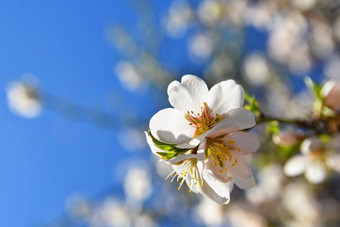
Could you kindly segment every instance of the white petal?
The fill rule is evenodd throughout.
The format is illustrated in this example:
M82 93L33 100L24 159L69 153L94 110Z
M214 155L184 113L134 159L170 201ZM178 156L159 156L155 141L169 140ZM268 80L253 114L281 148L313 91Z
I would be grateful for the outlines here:
M188 142L176 145L177 148L192 148L197 147L201 142L202 144L203 140L204 142L207 135L207 132L203 134L192 139Z
M260 144L259 140L256 136L249 133L241 132L234 132L236 133L232 133L223 138L223 140L227 145L230 140L235 142L235 146L240 149L239 151L244 155L252 153L258 150L260 146Z
M215 127L210 130L211 131L206 132L206 136L207 136L211 138L215 138L222 135L226 135L230 133L235 132L239 130L240 130L240 128L236 126L225 125L221 124L217 124Z
M237 126L240 130L249 128L254 127L256 123L254 114L249 110L242 108L237 108L239 109L234 109L227 112L223 117L225 117L214 127L220 127Z
M244 92L242 86L238 85L234 80L228 80L219 83L213 86L209 92L208 106L216 113L222 114L227 112L232 109L239 108L243 107L244 97Z
M324 97L326 97L329 93L334 87L336 84L337 83L333 80L330 80L326 82L322 87L321 91L321 95Z
M204 81L200 78L193 75L186 75L182 77L181 82L175 81L169 84L168 89L169 101L172 106L177 109L185 113L188 111L194 111L196 114L201 112L200 106L201 107L205 101L207 97L208 92L208 88Z
M305 173L305 177L308 178L306 179L312 183L317 184L322 182L326 179L327 173L326 167L320 162L314 162L308 167Z
M191 191L197 193L201 192L202 188L200 187L204 184L202 175L203 173L203 162L199 161L198 163L197 161L197 168L198 174L196 175L199 179L202 185L199 185L199 183L197 183L197 179L192 178L191 171L190 174L188 176L188 180L186 182Z
M211 199L220 204L228 204L230 200L230 192L232 191L233 183L230 181L226 183L223 183L217 180L209 174L205 173L203 176L204 182L203 184L201 193Z
M253 176L249 178L243 178L233 177L232 181L240 188L246 190L248 190L256 186L256 183L254 178Z
M230 151L230 152L232 156L232 160L230 161L225 161L223 162L228 171L232 174L233 178L235 176L237 177L246 179L251 177L253 176L251 171L248 166L247 162L242 155L237 152L233 151ZM235 161L236 158L237 160L237 164L233 165L233 164Z
M189 125L189 122L185 118L183 113L175 109L171 108L166 108L156 113L151 119L149 125L152 134L155 138L160 140L166 143L173 144L179 144L187 142L191 140L195 132L195 128Z
M291 177L299 175L303 173L306 169L309 164L309 160L307 156L301 155L297 155L288 160L284 166L284 172L287 176L291 176Z
M184 155L179 155L169 160L170 165L171 164L174 164L180 162L184 160L191 159L195 159L200 160L200 161L204 159L204 154L182 154Z

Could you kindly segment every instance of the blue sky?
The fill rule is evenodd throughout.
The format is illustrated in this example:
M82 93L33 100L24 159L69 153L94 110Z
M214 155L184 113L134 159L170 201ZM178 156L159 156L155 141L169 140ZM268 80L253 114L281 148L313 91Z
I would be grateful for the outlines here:
M29 73L36 75L43 90L79 104L93 105L110 111L107 101L108 94L119 94L134 105L137 110L142 106L145 117L151 116L155 112L148 93L138 94L139 99L134 95L123 90L114 74L114 64L120 57L105 36L106 29L113 24L121 24L129 29L136 24L137 19L128 1L93 1L89 0L75 1L2 1L0 9L0 89L0 141L1 145L0 156L0 226L36 226L54 218L63 212L66 198L71 194L79 192L88 196L93 195L115 183L112 171L119 160L129 158L131 154L122 151L117 144L117 131L104 130L87 122L80 122L67 119L52 111L44 111L42 115L35 119L29 120L13 115L7 107L5 88L8 83L19 78L22 74Z

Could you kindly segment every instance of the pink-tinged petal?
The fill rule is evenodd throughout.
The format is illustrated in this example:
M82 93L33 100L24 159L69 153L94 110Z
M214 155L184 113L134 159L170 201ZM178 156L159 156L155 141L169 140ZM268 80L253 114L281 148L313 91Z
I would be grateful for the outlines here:
M230 191L231 193L233 187L233 183L230 181L226 183L221 182L217 180L212 176L209 174L205 173L203 176L204 182L201 191L201 193L216 202L223 205L224 204L228 204L230 200Z
M168 92L170 104L175 108L185 113L188 111L192 111L196 114L201 112L200 108L203 104L208 94L208 88L204 81L200 78L193 75L186 75L182 77L181 82L175 81L169 84L167 92Z
M327 174L327 170L324 164L320 162L315 162L311 163L306 170L305 175L306 179L312 183L317 184L323 182L326 178Z
M170 144L178 144L185 143L191 140L195 132L195 128L189 125L189 122L184 118L184 114L180 111L172 108L166 108L156 113L150 120L149 127L153 136L157 139Z
M335 81L328 81L322 88L321 92L325 98L324 100L324 104L329 107L337 111L339 111L340 109L340 104L339 100L340 96L340 83L336 83Z
M248 190L256 186L256 183L254 178L253 176L249 178L243 178L233 177L232 181L240 188L246 190Z
M230 151L232 157L231 161L224 161L223 163L228 171L229 172L230 172L233 177L235 176L240 178L244 178L246 179L252 177L253 175L251 171L248 166L247 162L242 155L237 152L233 151Z
M222 116L224 117L215 127L219 126L220 127L237 126L240 130L249 128L254 127L256 123L254 114L250 111L246 109L242 108L237 108L239 109L234 109L229 111L225 114Z
M325 99L327 96L332 90L336 84L337 83L333 80L330 80L326 82L322 87L321 92L321 94Z
M213 178L215 178L221 182L225 183L231 180L231 178L230 174L226 171L219 165L214 165L212 160L208 159L207 161L206 159L205 165L206 171L207 171L215 177Z
M241 132L237 132L229 134L227 136L223 138L224 143L232 145L236 147L237 151L244 155L246 155L254 152L258 150L260 146L260 144L259 139L254 135L249 133Z
M229 110L243 107L244 99L244 92L242 86L238 85L234 80L226 80L228 81L223 81L213 86L209 91L208 106L216 113L222 114L228 112Z
M284 166L284 173L288 176L294 177L295 176L302 174L307 168L310 163L308 157L304 155L297 155L288 160Z

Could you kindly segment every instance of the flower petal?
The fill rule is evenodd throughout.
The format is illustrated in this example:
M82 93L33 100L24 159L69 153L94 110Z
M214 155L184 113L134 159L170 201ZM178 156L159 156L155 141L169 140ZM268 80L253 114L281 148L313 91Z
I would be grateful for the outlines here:
M303 155L297 155L288 160L284 166L284 173L288 176L294 177L295 176L302 174L306 169L309 164L309 158Z
M239 108L243 107L244 99L244 92L242 86L238 85L234 80L226 80L228 81L223 81L213 86L209 91L208 106L216 113L222 114L227 112L232 109Z
M188 111L194 111L194 113L200 113L201 111L200 107L202 106L205 101L207 97L208 92L208 88L204 81L200 78L196 76L192 75L186 75L182 77L181 82L175 81L169 84L167 92L168 92L170 104L175 108L185 113Z
M260 145L259 139L256 136L249 133L241 132L234 132L236 133L232 133L223 138L223 141L227 144L231 141L232 141L236 144L233 145L235 146L240 149L237 150L243 155L249 154L254 152L259 149Z
M160 140L166 143L173 144L179 144L187 142L191 140L193 135L194 135L195 129L194 127L190 126L188 121L184 118L184 114L176 109L170 108L166 108L156 113L151 119L149 125L152 134L155 138Z
M327 173L327 171L325 165L320 162L314 162L310 165L309 165L305 173L305 177L308 178L306 179L312 183L317 184L322 182L326 179Z
M168 161L170 164L174 164L180 162L184 160L191 159L196 159L200 161L202 161L204 158L204 154L200 153L201 154L185 154L179 155L173 158Z
M214 138L218 137L222 135L226 135L230 133L235 132L239 130L240 130L240 128L236 126L232 126L228 125L219 124L210 130L211 131L206 132L206 136L211 137L209 138Z
M340 83L336 83L335 81L329 81L322 87L321 94L325 97L324 104L327 106L337 111L340 110L340 103L338 99L339 99L340 95Z
M249 128L254 127L256 123L254 114L249 110L242 108L237 108L239 109L234 109L229 111L221 117L225 117L214 127L220 127L237 126L240 130Z
M184 149L187 148L192 148L196 147L201 143L204 141L205 141L207 134L207 132L203 134L194 138L193 138L189 141L188 142L177 145L175 146L178 148Z
M218 165L215 165L214 167L213 161L210 159L208 159L205 163L205 165L206 171L213 175L214 177L215 178L221 182L225 183L231 180L231 178L230 174Z
M230 161L224 161L223 163L227 169L231 174L234 178L234 176L245 179L252 177L253 175L251 171L248 166L247 162L242 155L235 151L230 151L230 152L232 156L232 160ZM235 161L237 160L237 162L235 165Z
M230 200L230 191L231 193L233 187L233 183L230 181L226 183L221 182L217 180L211 175L206 172L205 172L203 176L204 182L201 191L201 193L211 199L220 204L228 204Z
M202 177L203 171L203 162L199 162L201 161L197 162L197 168L191 171L190 170L190 174L188 174L188 178L186 182L191 191L197 193L201 192L202 188L200 187L203 186L196 182L201 182L201 184L204 184Z
M255 178L253 176L249 178L243 178L233 177L232 181L240 188L246 190L248 190L256 186Z

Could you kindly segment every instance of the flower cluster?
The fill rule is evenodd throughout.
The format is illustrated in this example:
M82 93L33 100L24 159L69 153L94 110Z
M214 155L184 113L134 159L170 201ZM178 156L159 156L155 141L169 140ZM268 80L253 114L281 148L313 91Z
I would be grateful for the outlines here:
M230 199L230 194L234 183L242 189L250 189L256 184L252 173L247 164L247 157L259 148L259 142L258 137L240 130L252 128L256 124L254 114L243 107L244 99L244 93L243 88L232 80L223 81L215 85L209 90L204 81L198 77L191 75L184 75L180 82L174 80L168 87L169 102L174 108L167 108L160 111L153 116L149 123L150 131L145 135L153 153L160 157L162 161L172 164L173 170L169 175L172 182L176 177L179 182L179 190L185 181L191 191L202 194L221 204L227 204Z

